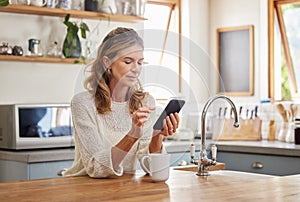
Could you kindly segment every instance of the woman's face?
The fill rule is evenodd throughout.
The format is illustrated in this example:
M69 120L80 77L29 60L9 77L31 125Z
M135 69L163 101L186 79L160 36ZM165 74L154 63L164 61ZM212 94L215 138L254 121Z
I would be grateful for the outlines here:
M114 86L119 85L121 85L125 87L130 87L134 85L138 80L141 70L144 58L143 57L143 50L141 46L135 45L135 46L125 49L119 52L110 66L111 71L112 75L111 82Z

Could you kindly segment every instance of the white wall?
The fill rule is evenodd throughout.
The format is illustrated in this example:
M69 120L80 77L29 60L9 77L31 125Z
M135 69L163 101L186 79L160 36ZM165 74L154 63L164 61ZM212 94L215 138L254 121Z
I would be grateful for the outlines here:
M190 40L189 57L195 67L190 67L190 83L192 92L196 97L199 103L205 102L208 98L216 93L216 76L217 72L216 65L216 28L248 25L254 25L254 96L242 96L232 97L233 100L240 103L246 103L259 102L259 100L267 98L268 94L268 51L267 47L268 31L267 17L268 1L266 0L182 0L183 8L183 18L187 14L190 23L185 25L186 20L183 19L183 35L187 36Z
M191 43L190 48L190 60L193 66L190 69L190 84L192 89L192 93L195 95L197 102L203 102L207 100L214 92L211 91L210 81L211 79L211 74L210 67L213 62L209 53L210 35L209 31L210 23L209 0L192 0L188 2L190 2L189 11L188 11L190 19L190 25L189 29L190 33L189 38Z
M199 103L206 101L211 95L215 94L215 61L216 57L215 42L215 33L217 28L254 24L255 32L255 95L248 97L235 97L234 99L239 102L255 102L267 97L267 0L182 0L183 26L183 34L190 43L187 50L188 56L187 60L191 60L193 67L189 67L190 73L190 88L191 92L196 98ZM21 103L58 102L69 102L77 87L76 83L79 73L83 69L82 65L14 62L6 62L0 61L0 104L9 103ZM63 18L40 16L24 15L0 13L0 24L2 27L0 34L1 41L8 42L12 45L21 45L26 52L28 39L34 37L41 39L44 46L49 41L57 40L61 45L64 37L66 27L62 24ZM100 43L104 35L112 28L118 26L126 26L141 29L142 23L127 24L123 23L86 20L93 31L89 35L95 43Z
M69 103L74 93L80 85L76 84L77 80L82 81L77 78L81 76L83 65L67 64L36 63L26 62L16 62L10 61L8 62L0 61L0 104L25 103ZM0 13L0 24L2 28L0 34L1 42L8 42L11 46L18 45L23 47L25 54L27 54L28 42L28 38L36 38L41 39L42 46L45 50L49 42L56 40L61 47L62 45L67 27L63 23L63 18L55 17L13 14L7 13ZM132 27L138 29L142 29L142 23L122 23L92 20L84 20L89 25L91 32L87 34L97 47L101 40L106 35L108 31L117 26L121 26ZM72 21L80 22L80 19L72 19Z
M215 62L216 58L216 41L214 37L216 34L216 28L239 26L248 25L254 25L254 96L238 97L233 98L237 101L241 103L257 102L262 99L267 98L268 82L268 73L267 50L268 33L267 18L267 0L210 0L210 36L213 36L210 41L210 52L212 57ZM212 84L214 86L215 79Z

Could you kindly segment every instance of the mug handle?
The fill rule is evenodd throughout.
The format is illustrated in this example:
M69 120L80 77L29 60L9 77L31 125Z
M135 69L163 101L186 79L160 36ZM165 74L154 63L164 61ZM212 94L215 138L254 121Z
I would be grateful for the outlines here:
M140 164L143 170L144 170L148 173L149 173L150 176L152 176L152 174L150 170L149 171L149 167L148 169L146 165L145 167L145 161L149 161L148 162L149 165L151 160L149 156L143 156L140 162Z
M42 6L45 6L47 4L47 0L43 0L43 2Z

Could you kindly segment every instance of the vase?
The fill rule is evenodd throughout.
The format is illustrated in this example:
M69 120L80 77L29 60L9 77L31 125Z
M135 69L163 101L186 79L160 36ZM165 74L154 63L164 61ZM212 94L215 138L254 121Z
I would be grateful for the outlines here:
M84 3L84 10L87 11L96 11L97 13L98 9L98 0L85 0Z
M62 52L66 59L67 58L79 58L81 55L82 48L81 47L81 43L79 38L77 34L76 36L72 42L68 42L66 37L63 44L63 50Z

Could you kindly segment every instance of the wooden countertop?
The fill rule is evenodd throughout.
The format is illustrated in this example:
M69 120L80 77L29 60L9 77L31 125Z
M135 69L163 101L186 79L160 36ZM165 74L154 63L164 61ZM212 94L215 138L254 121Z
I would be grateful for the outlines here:
M114 200L123 201L180 201L245 201L297 201L300 197L300 175L281 177L222 170L223 171L210 171L211 175L207 178L196 176L195 172L174 170L171 168L170 177L166 182L153 183L150 178L142 173L138 173L134 175L127 174L120 177L114 177L110 179L92 179L87 176L36 180L15 182L0 183L0 200L3 201L66 201L110 201Z

